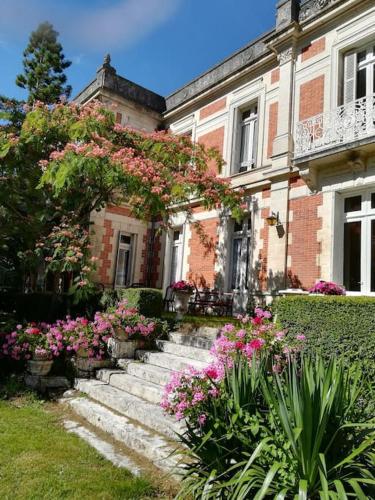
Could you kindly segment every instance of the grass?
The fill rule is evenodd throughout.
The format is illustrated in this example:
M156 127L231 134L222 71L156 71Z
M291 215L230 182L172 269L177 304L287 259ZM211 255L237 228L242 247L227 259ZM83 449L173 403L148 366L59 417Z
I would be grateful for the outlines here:
M134 477L128 471L115 467L108 461L100 456L96 451L75 435L67 433L61 425L61 407L58 414L56 408L57 404L44 402L27 393L7 400L0 400L0 477L1 499L6 500L39 500L46 499L51 500L66 499L95 500L168 498L160 495L147 479Z

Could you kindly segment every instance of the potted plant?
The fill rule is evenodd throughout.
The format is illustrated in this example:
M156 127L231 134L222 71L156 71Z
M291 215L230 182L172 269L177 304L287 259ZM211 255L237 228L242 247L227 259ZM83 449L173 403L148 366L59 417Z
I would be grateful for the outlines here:
M328 282L323 280L319 280L309 291L309 294L314 295L346 295L346 291L345 288L333 282Z
M176 319L181 320L184 314L186 314L188 310L189 300L194 288L192 284L182 280L172 284L171 288L174 292L175 307L177 314Z
M25 360L27 365L27 370L31 375L38 376L46 376L50 372L53 362L53 358L60 354L59 346L55 345L54 340L50 338L47 334L49 326L45 324L38 325L34 323L30 323L25 326L17 325L16 329L5 337L5 341L2 346L2 353L9 356L16 361Z
M143 348L152 341L157 333L157 326L156 321L139 314L137 310L133 308L129 308L126 301L122 301L117 304L116 308L111 309L106 313L97 313L95 317L96 321L103 323L107 323L112 325L113 333L112 337L108 340L108 349L112 358L116 359L125 358L134 358L136 349Z
M111 336L111 329L110 325L98 323L97 321L91 322L84 318L77 318L73 320L68 318L65 324L61 325L66 339L67 347L67 351L73 355L73 362L78 376L85 378L90 378L96 369L112 366L111 361L108 356L108 349L107 345L108 341Z

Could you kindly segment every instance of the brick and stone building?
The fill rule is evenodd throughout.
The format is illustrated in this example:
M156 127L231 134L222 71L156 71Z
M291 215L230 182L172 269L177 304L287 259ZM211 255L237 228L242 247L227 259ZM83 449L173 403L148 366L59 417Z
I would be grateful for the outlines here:
M150 227L130 217L127 208L108 207L94 219L96 252L100 259L99 280L107 286L119 286L152 278L152 285L167 287L175 279L190 278L199 284L235 292L237 308L244 308L251 297L268 298L287 288L310 288L318 279L331 280L344 285L351 294L375 294L375 4L369 0L280 0L276 6L276 22L274 28L169 96L164 98L118 76L108 60L98 71L96 79L76 98L81 104L95 97L114 109L118 121L148 130L164 127L177 134L191 134L192 140L216 147L226 162L222 175L230 177L233 187L245 188L248 211L240 224L228 216L224 218L214 211L207 212L196 205L194 213L216 245L216 252L207 255L191 225L185 223L183 215L174 219L173 228L163 240L157 242L152 258L148 258Z

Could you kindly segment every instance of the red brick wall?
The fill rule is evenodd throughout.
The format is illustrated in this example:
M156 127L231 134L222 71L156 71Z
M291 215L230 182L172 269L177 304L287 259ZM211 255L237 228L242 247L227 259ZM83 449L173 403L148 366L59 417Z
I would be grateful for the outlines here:
M268 137L267 158L271 158L273 151L273 142L277 134L278 111L278 102L276 102L269 105L269 116Z
M226 98L223 98L210 104L200 110L200 120L202 120L215 113L225 108L226 106Z
M311 43L307 46L302 49L302 62L304 62L312 57L313 57L321 53L325 50L325 41L326 43L325 37L324 37Z
M271 72L271 84L275 84L275 83L279 82L280 78L280 70L281 69L277 68Z
M205 246L201 241L197 232L193 225L191 228L191 237L188 244L190 252L188 258L188 262L189 270L186 279L195 281L198 287L208 286L212 288L215 283L215 269L214 269L216 258L215 250L217 245L218 240L217 231L219 220L220 219L216 218L200 222L208 241L212 247L211 249L205 247Z
M265 219L270 215L270 208L263 208L261 211L261 217L263 221L263 227L260 231L260 237L263 241L263 246L259 253L258 257L259 263L259 276L258 274L259 287L261 291L266 291L268 287L267 279L268 271L268 255L269 233L269 227ZM270 195L270 190L268 190L268 191ZM262 192L265 193L265 191Z
M322 194L319 194L290 200L289 207L291 214L291 218L288 229L289 237L288 253L290 264L288 271L290 286L294 287L311 288L320 277L320 266L317 265L317 256L320 255L320 244L317 238L317 233L322 227L322 220L318 215L318 207L322 205L323 199Z
M299 120L303 120L311 117L323 112L324 106L324 74L305 83L301 84L300 89L299 119Z
M102 240L103 247L99 257L98 275L100 282L106 285L112 285L111 280L109 273L111 265L113 246L110 240L113 238L114 232L111 221L106 219L104 222L104 226L105 230L103 235Z
M220 128L201 136L198 138L198 142L205 145L207 149L208 148L216 148L222 156L223 152L224 136L224 127L220 127ZM216 162L213 159L209 164L210 168L217 172Z

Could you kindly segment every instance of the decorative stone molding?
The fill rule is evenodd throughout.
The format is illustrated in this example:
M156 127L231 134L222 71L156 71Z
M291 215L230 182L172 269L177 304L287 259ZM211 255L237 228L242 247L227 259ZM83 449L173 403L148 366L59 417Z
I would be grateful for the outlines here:
M314 193L318 191L318 175L317 168L315 167L307 167L305 168L300 170L299 174L306 184L310 190L310 191Z
M279 53L278 58L280 65L290 62L291 60L295 58L295 52L296 52L294 47L290 47Z
M298 2L297 0L280 0L277 5L276 26L276 30L280 30L287 26L291 23L297 20Z
M299 14L299 21L302 22L308 19L317 15L323 10L328 7L334 4L341 2L345 0L306 0L301 2Z

